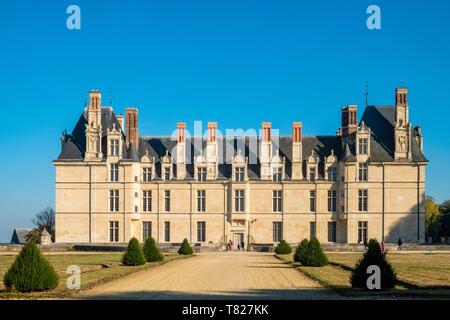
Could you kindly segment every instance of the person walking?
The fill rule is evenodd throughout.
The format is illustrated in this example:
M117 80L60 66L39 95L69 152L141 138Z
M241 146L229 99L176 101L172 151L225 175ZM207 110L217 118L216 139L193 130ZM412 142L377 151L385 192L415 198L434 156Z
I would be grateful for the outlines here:
M241 249L244 250L244 241L242 241L241 244Z
M401 236L398 240L398 250L402 250L402 243L403 245L401 238Z
M381 245L381 249L383 253L384 251L384 243L382 240Z

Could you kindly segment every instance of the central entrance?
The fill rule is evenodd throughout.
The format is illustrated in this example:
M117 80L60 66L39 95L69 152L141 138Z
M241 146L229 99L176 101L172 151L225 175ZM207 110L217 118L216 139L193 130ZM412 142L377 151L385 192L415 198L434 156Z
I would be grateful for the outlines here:
M238 233L234 233L234 249L236 250L238 249L238 245L242 250L242 245L244 242L244 233L240 233L240 232Z

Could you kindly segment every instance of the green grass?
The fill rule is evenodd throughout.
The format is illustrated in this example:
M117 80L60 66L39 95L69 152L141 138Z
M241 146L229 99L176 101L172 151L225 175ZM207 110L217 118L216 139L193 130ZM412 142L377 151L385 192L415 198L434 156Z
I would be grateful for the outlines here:
M60 282L58 286L55 290L45 292L23 293L11 293L6 291L2 279L9 266L14 262L15 255L0 255L0 299L6 299L10 298L17 299L60 298L70 296L79 292L80 290L71 290L67 289L66 284L68 275L66 273L68 266L73 265L79 266L81 270L81 290L87 290L97 285L137 272L149 269L174 260L190 257L173 254L166 255L163 262L155 262L140 266L125 266L121 264L121 260L123 253L105 253L83 254L63 254L48 255L46 256L54 267L60 278Z
M450 253L398 253L396 252L388 253L387 257L394 267L398 275L399 283L393 290L378 292L370 292L365 290L353 289L349 282L351 271L363 253L347 253L333 252L327 254L329 261L329 265L324 267L305 267L293 262L293 255L277 255L278 258L294 265L303 273L327 287L334 289L338 293L347 296L357 296L366 295L410 297L450 298Z

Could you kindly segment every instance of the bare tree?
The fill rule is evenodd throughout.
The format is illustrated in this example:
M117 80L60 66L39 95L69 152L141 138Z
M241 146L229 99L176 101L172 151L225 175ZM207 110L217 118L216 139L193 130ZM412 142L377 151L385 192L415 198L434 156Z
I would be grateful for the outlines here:
M54 241L55 227L55 213L53 209L54 208L47 207L47 208L38 213L34 219L33 217L32 223L36 225L37 229L41 232L44 228L50 233L52 237L52 241Z

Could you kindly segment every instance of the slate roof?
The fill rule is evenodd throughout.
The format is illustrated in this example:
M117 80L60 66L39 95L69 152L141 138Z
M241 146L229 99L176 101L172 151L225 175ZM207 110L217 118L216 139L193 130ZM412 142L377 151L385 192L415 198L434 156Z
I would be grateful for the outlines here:
M13 234L10 243L13 244L24 244L26 241L26 235L31 231L33 231L30 229L15 229L13 232Z
M365 126L371 129L370 161L379 162L394 162L394 140L395 108L391 106L368 106L365 110L360 123L364 122ZM229 179L231 175L231 165L233 157L240 152L241 155L249 158L248 175L251 180L259 179L260 173L260 167L258 158L260 142L258 137L249 136L245 137L218 137L219 155L222 163L218 165L219 179ZM324 159L331 154L332 149L339 160L350 162L356 160L356 152L355 139L351 137L344 139L339 136L303 136L302 141L303 162L314 152L319 158L319 177L324 177ZM156 163L160 163L166 152L172 156L176 155L177 142L171 137L165 136L140 136L137 147L132 145L127 150L124 143L123 150L124 160L131 161L139 161L146 154L155 158ZM64 133L61 138L62 150L57 160L62 161L84 160L86 113L85 109L71 134ZM206 149L206 139L199 137L191 137L186 140L187 179L192 179L194 175L194 159ZM280 156L285 158L285 170L286 178L290 180L291 174L292 141L290 136L280 136L278 140L274 137L273 142L274 155L278 152ZM111 128L113 123L120 127L114 112L111 107L102 107L102 126L103 130L102 149L106 158L106 139L107 129ZM412 139L412 162L418 162L427 161L415 139ZM161 177L161 165L156 165L156 177ZM414 129L412 134L415 136L419 133Z

